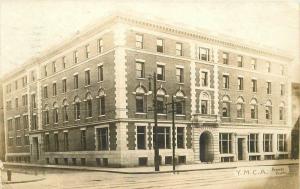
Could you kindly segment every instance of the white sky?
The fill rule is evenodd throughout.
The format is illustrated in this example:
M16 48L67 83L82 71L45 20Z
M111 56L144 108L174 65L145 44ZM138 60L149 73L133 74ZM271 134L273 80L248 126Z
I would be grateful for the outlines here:
M287 51L297 57L299 41L299 1L293 0L255 0L250 2L241 0L172 0L157 1L151 0L130 1L102 0L88 0L84 1L74 0L60 0L47 1L27 0L23 2L14 0L3 0L1 6L1 20L0 24L1 40L1 54L0 75L8 72L32 57L37 56L40 52L61 41L66 38L68 38L86 25L94 23L115 11L130 12L140 13L146 17L158 17L163 18L173 23L181 23L218 33L224 34Z

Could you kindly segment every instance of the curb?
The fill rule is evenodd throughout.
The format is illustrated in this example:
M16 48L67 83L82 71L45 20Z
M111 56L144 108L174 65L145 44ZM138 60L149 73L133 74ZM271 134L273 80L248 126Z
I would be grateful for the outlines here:
M16 184L23 183L36 182L41 181L46 179L44 178L40 178L38 179L27 180L19 181L2 181L2 184Z

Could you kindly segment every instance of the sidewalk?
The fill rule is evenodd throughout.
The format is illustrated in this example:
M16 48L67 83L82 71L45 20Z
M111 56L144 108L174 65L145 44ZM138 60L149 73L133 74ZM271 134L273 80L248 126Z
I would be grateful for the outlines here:
M25 167L23 168L57 169L67 170L90 171L111 172L111 173L134 174L144 174L163 173L167 173L172 172L172 165L166 166L160 166L160 172L155 172L153 166L149 167L141 167L119 168L98 167L76 166L54 165L28 164L20 163L7 163L9 162L3 164L7 168L18 168ZM176 165L176 171L179 172L193 171L206 170L229 169L240 167L259 166L285 165L294 165L299 166L299 160L266 160L264 161L241 161L237 162L219 163L199 163L184 165Z
M3 186L5 184L12 184L21 183L34 182L44 180L45 178L43 177L30 174L27 174L15 172L12 173L12 177L11 181L8 181L7 178L7 173L6 171L2 171L2 182Z

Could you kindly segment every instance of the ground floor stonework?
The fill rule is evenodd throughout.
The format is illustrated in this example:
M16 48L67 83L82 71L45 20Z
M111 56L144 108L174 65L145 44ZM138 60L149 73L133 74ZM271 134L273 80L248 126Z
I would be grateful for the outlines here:
M117 167L154 166L154 147L155 143L154 136L155 131L153 122L143 121L129 120L131 121L116 121L63 128L55 128L47 130L35 132L30 134L30 151L25 153L7 153L6 157L7 161L16 162L27 162L45 164L70 165ZM209 124L203 124L182 121L175 124L175 156L177 164L208 163L246 161L256 161L282 159L286 159L290 158L291 146L291 128L249 125ZM161 165L165 165L172 164L172 144L173 138L172 122L158 122L158 142Z

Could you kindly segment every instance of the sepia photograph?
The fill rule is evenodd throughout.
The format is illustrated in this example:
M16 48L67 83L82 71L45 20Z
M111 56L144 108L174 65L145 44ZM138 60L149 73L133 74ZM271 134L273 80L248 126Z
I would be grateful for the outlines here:
M300 189L299 169L300 85L300 0L125 0L121 1L113 0L1 0L0 5L0 189L168 189Z

